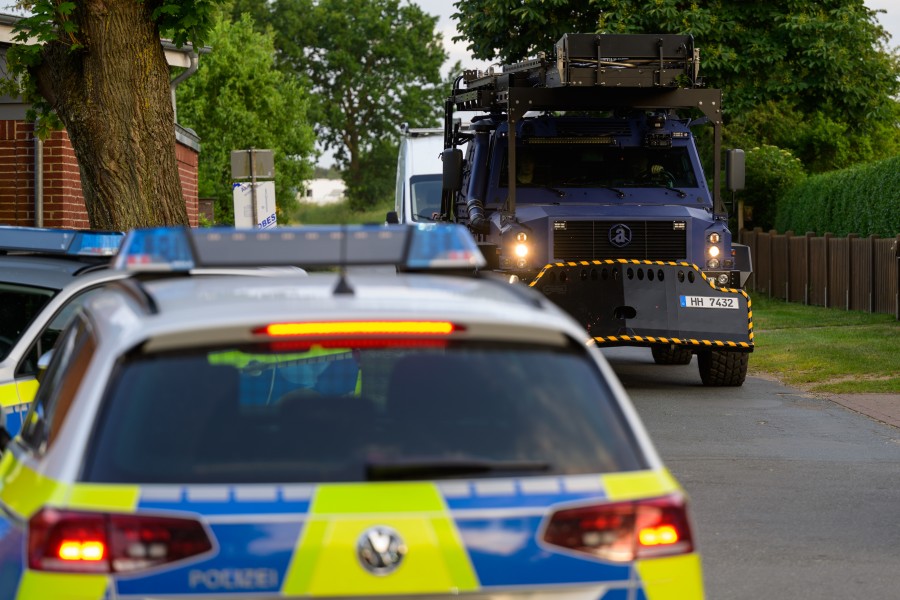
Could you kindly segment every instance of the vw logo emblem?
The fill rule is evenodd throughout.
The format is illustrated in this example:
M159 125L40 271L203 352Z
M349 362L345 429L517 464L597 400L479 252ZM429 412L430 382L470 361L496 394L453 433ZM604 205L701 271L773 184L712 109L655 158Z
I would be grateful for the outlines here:
M397 569L408 549L399 535L393 528L385 526L375 526L364 531L357 541L357 556L362 566L368 571L376 575L386 575Z
M612 245L620 248L628 245L632 240L632 232L630 228L623 224L617 224L610 227L608 235L609 240Z

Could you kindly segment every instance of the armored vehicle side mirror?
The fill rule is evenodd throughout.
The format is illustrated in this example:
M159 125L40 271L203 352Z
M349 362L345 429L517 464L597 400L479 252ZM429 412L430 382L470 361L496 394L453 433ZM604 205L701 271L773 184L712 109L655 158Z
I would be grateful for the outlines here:
M445 191L458 192L462 187L462 166L463 158L462 151L457 148L448 148L442 151L441 159L443 163L443 184L442 186Z
M739 149L733 149L726 152L726 175L727 189L733 192L743 190L745 186L745 154L743 150Z
M399 224L399 219L397 211L388 211L386 215L386 224Z

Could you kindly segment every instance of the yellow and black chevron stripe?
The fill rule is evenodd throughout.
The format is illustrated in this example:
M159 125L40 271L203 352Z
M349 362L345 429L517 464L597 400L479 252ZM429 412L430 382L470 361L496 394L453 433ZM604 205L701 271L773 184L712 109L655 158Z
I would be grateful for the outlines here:
M751 299L743 289L723 287L712 281L707 280L698 266L694 264L681 261L655 261L632 259L605 259L601 260L556 262L545 265L534 279L529 283L529 287L534 287L544 274L554 268L589 266L620 265L645 265L683 267L696 271L700 276L700 281L704 281L713 289L718 291L742 295L747 301L748 313L748 336L749 342L739 342L716 340L671 338L663 337L622 335L618 336L605 336L593 337L598 344L638 343L645 344L669 344L704 347L738 348L751 350L754 345Z

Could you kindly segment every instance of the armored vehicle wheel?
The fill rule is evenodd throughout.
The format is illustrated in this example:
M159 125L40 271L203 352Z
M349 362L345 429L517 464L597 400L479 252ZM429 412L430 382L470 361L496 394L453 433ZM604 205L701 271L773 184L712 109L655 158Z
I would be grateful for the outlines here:
M652 346L651 350L653 358L656 364L665 365L685 365L690 363L693 354L690 348L682 346L671 345L665 346Z
M698 363L701 379L705 386L741 386L745 379L748 365L749 353L730 351L711 350L698 352Z

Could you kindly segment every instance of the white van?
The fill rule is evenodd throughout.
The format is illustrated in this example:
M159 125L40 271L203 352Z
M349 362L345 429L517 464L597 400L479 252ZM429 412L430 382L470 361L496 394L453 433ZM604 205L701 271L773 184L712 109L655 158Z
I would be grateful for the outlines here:
M442 128L410 128L405 125L401 127L401 138L398 161L395 202L396 222L403 223L431 222L440 214L443 170L441 155L443 149L444 133ZM387 221L392 222L393 215L389 212Z

